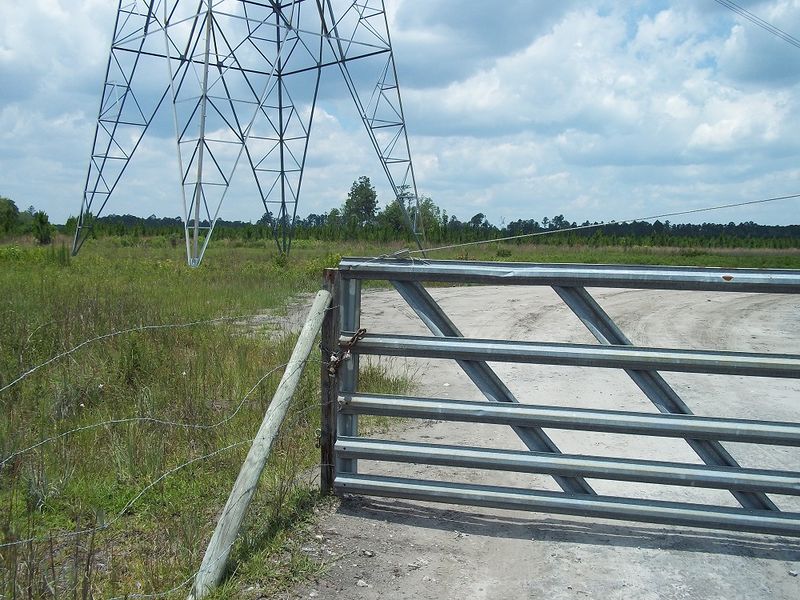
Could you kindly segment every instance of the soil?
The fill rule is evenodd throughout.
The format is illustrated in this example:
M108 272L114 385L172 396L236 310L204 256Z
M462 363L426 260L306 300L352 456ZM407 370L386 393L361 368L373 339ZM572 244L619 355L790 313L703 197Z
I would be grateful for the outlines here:
M319 579L290 591L291 598L378 599L632 598L659 599L800 598L800 540L769 536L366 497L344 497L321 520L307 553L331 564ZM794 296L596 289L590 291L635 345L787 353L800 351L800 297ZM594 338L551 290L538 287L474 287L430 289L431 293L466 337L595 343ZM615 370L497 363L491 366L521 402L542 404L656 412L651 403L623 372ZM695 414L796 421L800 412L800 381L715 375L662 373ZM547 430L563 452L697 463L701 462L683 440ZM509 427L425 421L406 421L374 437L514 449L525 448ZM465 470L444 467L359 461L359 472L558 490L549 476ZM414 377L417 395L481 400L480 393L453 361L420 360L393 363L393 367ZM370 332L429 334L414 313L393 290L367 290L362 299L362 325ZM596 480L589 481L598 493L737 506L729 492ZM726 447L743 466L799 470L800 449L726 443ZM800 511L797 497L771 496L783 510Z

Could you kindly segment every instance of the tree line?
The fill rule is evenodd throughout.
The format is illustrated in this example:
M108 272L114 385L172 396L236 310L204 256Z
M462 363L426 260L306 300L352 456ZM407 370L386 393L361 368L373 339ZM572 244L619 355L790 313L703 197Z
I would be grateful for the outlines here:
M427 244L452 244L528 235L517 243L533 241L540 244L609 246L643 245L650 246L739 247L800 248L800 225L761 225L754 222L689 224L655 220L610 224L570 221L562 215L532 219L519 219L499 225L491 224L483 212L463 221L436 205L430 197L421 195L418 207L406 190L383 208L379 208L377 194L368 177L363 176L354 181L342 206L321 214L312 214L295 220L294 238L327 241L361 240L382 242L411 241L409 221L421 223ZM169 235L177 245L183 234L183 220L179 217L139 217L131 215L109 215L92 220L92 236L147 237ZM41 243L48 243L55 229L68 235L74 233L78 219L70 217L64 225L53 227L45 213L32 207L21 213L11 199L0 197L0 235L31 234ZM278 222L267 212L256 222L218 220L214 234L215 238L247 241L265 239L281 232L286 223Z
M31 235L41 244L49 244L56 229L50 222L47 214L31 205L26 211L20 211L14 201L0 195L0 237L16 235Z

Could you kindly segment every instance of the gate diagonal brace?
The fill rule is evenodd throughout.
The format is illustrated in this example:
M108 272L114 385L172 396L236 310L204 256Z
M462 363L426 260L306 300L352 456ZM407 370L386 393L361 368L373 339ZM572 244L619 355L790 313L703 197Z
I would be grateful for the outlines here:
M442 310L433 298L420 283L413 281L403 281L391 280L392 284L433 334L439 337L463 337L463 335ZM457 360L458 365L489 401L511 403L520 403L485 361ZM529 450L561 454L559 448L541 428L512 426L512 428ZM566 493L577 494L596 495L596 493L582 477L553 476L556 482Z
M606 345L632 346L632 343L586 289L582 287L552 286L555 292L601 344ZM644 393L661 413L689 415L694 414L680 397L658 372L625 369L625 372ZM687 443L707 465L740 468L739 464L718 441L686 439ZM731 490L732 494L744 508L781 511L763 492L747 492Z

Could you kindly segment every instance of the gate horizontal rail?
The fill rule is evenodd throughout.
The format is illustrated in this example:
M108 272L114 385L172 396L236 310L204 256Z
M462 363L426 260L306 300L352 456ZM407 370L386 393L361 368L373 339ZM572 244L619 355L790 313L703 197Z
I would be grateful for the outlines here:
M554 365L651 370L791 378L800 378L800 356L754 353L652 348L629 346L607 346L490 340L402 335L386 335L366 334L353 351L361 354L529 363ZM345 332L342 341L349 340L353 332Z
M767 493L786 498L800 496L800 471L742 467L720 442L800 447L800 423L695 415L658 371L795 379L800 378L800 355L634 346L584 286L618 288L782 294L800 294L800 270L506 263L346 258L337 269L325 272L328 285L338 299L323 328L323 416L321 442L323 458L322 490L677 525L800 536L800 513L782 510ZM598 345L465 338L423 286L422 281L478 284L549 286L598 341ZM490 366L488 361L622 369L659 411L652 413L520 403ZM377 395L358 391L359 358L363 355L384 355L454 360L485 397L485 401ZM509 425L529 450L515 450L370 439L358 436L359 414ZM583 431L683 439L705 464L562 453L544 429ZM458 468L551 475L564 492L558 492L359 474L359 461L373 461L387 469L398 462ZM360 329L361 280L389 280L434 336L372 332ZM598 495L588 481L595 479L726 490L741 504L741 509L705 504Z
M706 439L790 446L800 446L800 423L778 422L685 415L678 415L561 407L526 404L504 404L474 401L366 394L340 395L340 411L344 414L382 416L541 427L568 430L579 430L679 438Z
M345 473L337 477L337 489L343 493L359 494L507 509L664 524L794 536L800 537L800 513L786 513L653 500L645 500L621 497L576 495L562 493L460 483L454 483Z
M688 485L709 488L767 492L790 495L800 495L800 472L718 467L644 460L492 449L342 437L337 440L335 447L338 454L344 457L390 462L398 462L530 473L555 474L603 479L672 485Z
M360 258L343 258L338 267L345 277L358 279L463 283L480 283L494 285L527 285L581 287L616 287L638 289L654 289L741 292L782 293L800 294L800 271L785 269L728 269L708 267L686 267L562 264L501 263L494 262L432 261Z

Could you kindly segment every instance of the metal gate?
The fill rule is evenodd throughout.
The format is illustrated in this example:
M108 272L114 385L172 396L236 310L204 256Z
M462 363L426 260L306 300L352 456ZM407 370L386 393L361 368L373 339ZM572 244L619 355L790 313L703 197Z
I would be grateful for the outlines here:
M321 438L323 491L379 496L667 524L800 536L800 513L781 510L770 495L800 496L800 471L742 468L720 442L741 442L774 446L800 446L800 423L696 416L658 372L671 371L761 377L800 378L800 355L635 347L585 288L590 287L779 294L800 294L800 271L638 266L547 264L345 258L337 270L326 270L326 285L333 291L333 306L323 325L322 416ZM465 338L422 285L421 281L464 284L550 286L597 339L596 345ZM656 408L653 413L558 407L520 403L485 361L567 365L623 369ZM454 359L487 400L474 401L358 393L359 355L376 355ZM378 440L358 436L358 414L510 425L529 450L521 451ZM563 454L544 429L619 433L684 439L704 464L697 464ZM359 474L358 459L501 470L552 475L562 492ZM432 336L391 335L360 330L361 280L388 280L431 332ZM598 495L585 479L589 478L729 490L741 507Z

